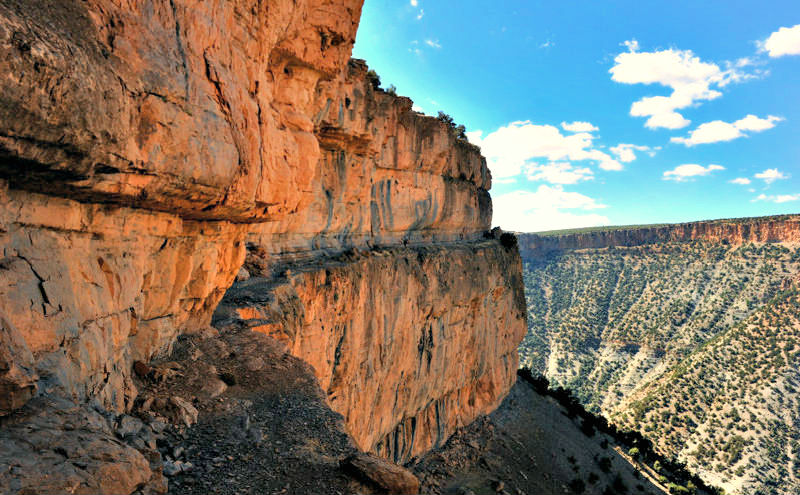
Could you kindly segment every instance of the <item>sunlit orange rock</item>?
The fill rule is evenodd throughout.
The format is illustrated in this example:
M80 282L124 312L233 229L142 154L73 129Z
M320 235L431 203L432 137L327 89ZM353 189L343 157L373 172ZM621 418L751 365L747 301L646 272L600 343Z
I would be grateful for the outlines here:
M57 395L79 401L97 398L103 407L127 411L136 397L132 365L166 353L180 333L206 330L221 299L238 277L216 319L217 325L244 325L279 338L295 354L313 365L333 408L341 413L360 448L405 460L443 442L454 429L493 409L514 383L518 345L526 329L518 252L485 235L491 223L490 174L480 153L442 121L413 112L411 101L374 88L363 61L350 61L362 0L230 1L128 0L0 1L0 357L0 415L7 415L37 395ZM244 287L250 300L239 301L233 296Z

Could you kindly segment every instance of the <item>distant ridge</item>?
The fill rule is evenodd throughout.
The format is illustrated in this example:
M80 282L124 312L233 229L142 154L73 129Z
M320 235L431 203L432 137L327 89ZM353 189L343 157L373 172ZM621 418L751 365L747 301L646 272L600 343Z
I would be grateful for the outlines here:
M516 231L515 234L545 236L558 236L599 232L644 229L678 226L684 226L698 224L720 224L743 223L753 223L767 221L782 221L800 219L800 213L792 213L794 214L772 215L753 217L743 217L701 220L689 222L643 224L617 225L588 227L570 229L562 229L533 232L522 232Z
M772 216L710 220L684 223L597 227L559 230L535 233L518 233L519 246L522 257L536 257L556 252L580 249L595 249L613 247L631 247L664 242L687 242L697 240L726 243L736 245L752 242L800 242L800 214L788 214Z

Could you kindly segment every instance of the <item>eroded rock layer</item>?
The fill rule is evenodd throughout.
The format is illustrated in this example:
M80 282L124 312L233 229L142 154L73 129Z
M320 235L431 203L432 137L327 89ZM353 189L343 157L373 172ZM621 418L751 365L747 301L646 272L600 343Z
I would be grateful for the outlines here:
M411 111L412 102L375 88L362 61L350 61L362 0L285 1L101 0L0 0L0 416L11 414L38 395L58 395L80 403L97 397L102 407L129 412L137 393L131 370L133 362L166 355L179 333L202 331L250 252L251 290L257 302L236 311L272 311L258 329L284 339L296 355L312 363L334 409L342 413L359 446L403 460L441 442L455 427L495 407L513 383L517 344L525 330L519 254L483 237L491 222L490 175L478 149L457 137L447 124ZM256 317L236 313L238 324ZM280 301L278 309L263 302Z

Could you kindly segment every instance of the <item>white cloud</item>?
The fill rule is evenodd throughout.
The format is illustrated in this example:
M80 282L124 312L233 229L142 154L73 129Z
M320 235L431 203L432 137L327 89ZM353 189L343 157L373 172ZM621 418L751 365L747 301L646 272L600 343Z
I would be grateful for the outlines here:
M561 123L561 127L565 130L571 132L590 132L597 131L599 128L588 122L576 121L571 123L563 122Z
M418 0L410 0L410 5L414 7L417 7L418 5Z
M549 39L548 38L545 42L539 45L539 48L542 49L551 48L549 47L555 46L555 42Z
M483 137L482 131L467 132L469 141L481 147L494 177L502 178L518 175L529 161L540 158L553 162L564 161L581 161L588 160L595 161L601 169L618 171L624 168L621 163L606 153L593 147L594 135L584 132L563 136L557 127L550 125L537 125L527 121L511 123Z
M796 201L800 201L800 193L795 194L771 195L761 194L752 201L765 201L777 203L782 203Z
M633 103L630 110L630 115L638 117L648 117L645 126L652 129L658 128L677 129L687 126L691 122L676 111L692 106L700 101L716 99L723 94L713 87L720 88L732 81L737 81L750 77L732 68L723 71L717 64L702 61L690 50L669 49L652 52L639 52L639 44L634 40L623 43L629 50L614 57L615 65L609 70L613 81L625 84L658 84L672 89L671 95L645 97Z
M661 150L661 146L652 148L650 147L624 143L620 143L619 145L609 148L612 153L617 156L618 160L621 162L626 163L634 161L636 157L635 151L640 151L648 153L651 157L655 155L657 150Z
M519 190L498 196L493 198L493 224L507 230L527 232L606 225L610 223L607 217L594 213L583 212L605 208L606 206L587 196L574 192L569 192L558 186L553 187L542 184L535 192Z
M424 9L420 9L419 13L416 17L417 20L421 20L423 18L424 14Z
M594 179L593 172L588 168L574 168L570 163L564 162L552 162L544 165L533 164L527 167L526 174L529 180L536 181L545 181L554 184L574 184L581 181Z
M728 182L734 184L743 185L747 185L751 184L751 180L747 178L736 178Z
M767 52L769 56L773 58L788 55L800 55L800 24L790 27L781 27L778 31L774 32L764 41L759 43L761 50Z
M437 40L426 39L424 43L433 48L439 49L442 47Z
M742 137L747 137L746 131L755 132L760 132L774 127L776 122L782 121L782 118L770 115L766 118L760 118L754 115L750 114L745 117L732 123L730 123L718 120L702 124L690 133L688 138L680 137L672 137L670 142L681 143L688 147L694 146L700 144L705 144L732 140Z
M412 107L412 111L414 111L420 113L424 113L424 109L420 106L416 104L413 104Z
M677 166L674 170L665 171L663 174L663 180L673 180L677 182L684 182L700 176L707 176L712 172L718 170L725 170L722 166L713 164L706 167L696 164L684 164Z
M789 176L780 171L776 168L771 169L767 169L760 173L755 174L754 177L763 181L769 184L777 180L781 180L788 179Z

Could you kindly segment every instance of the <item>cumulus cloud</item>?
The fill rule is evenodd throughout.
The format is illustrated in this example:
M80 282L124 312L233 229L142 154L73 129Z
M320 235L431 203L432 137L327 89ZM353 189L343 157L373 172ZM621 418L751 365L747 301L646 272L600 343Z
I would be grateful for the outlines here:
M770 115L766 118L760 118L754 115L750 114L745 117L732 123L730 123L718 120L702 124L694 130L690 132L688 137L672 137L671 142L683 144L688 147L694 146L700 144L705 144L733 140L742 137L747 137L746 132L760 132L775 127L775 123L783 120L782 118Z
M743 185L747 185L751 184L751 180L747 178L736 178L728 182L734 184Z
M643 98L633 103L630 110L632 116L649 118L644 126L653 129L659 128L676 129L686 127L691 121L685 118L677 111L693 105L700 101L716 99L723 94L717 90L732 82L749 77L734 66L724 70L716 64L703 61L690 50L669 49L651 52L640 52L638 42L632 40L624 43L628 50L616 56L614 60L615 64L609 71L613 81L625 84L658 84L672 89L670 96L651 96Z
M438 40L426 39L424 43L433 48L439 49L442 47Z
M696 177L709 175L712 171L723 170L725 168L719 165L712 164L706 167L696 164L684 164L678 166L674 169L663 172L663 180L673 180L677 182L683 182L692 180Z
M790 55L800 55L800 24L790 27L781 27L778 31L774 32L765 40L759 44L761 51L765 52L772 58Z
M467 132L469 141L480 146L494 177L501 178L515 176L521 173L526 164L536 159L544 159L550 162L594 160L601 169L617 171L623 168L621 163L606 153L593 146L594 135L585 132L563 135L557 127L550 125L538 125L526 120L512 123L484 136L482 131Z
M588 168L576 168L567 162L552 162L544 165L532 164L527 167L526 174L529 180L536 181L545 181L554 184L574 184L582 181L594 179L593 172Z
M418 5L418 0L410 0L410 5L414 7L417 7Z
M763 181L769 184L777 180L782 180L790 178L788 175L781 172L776 168L767 169L762 172L755 174L754 177Z
M590 132L597 131L599 128L588 122L576 121L571 123L563 122L561 123L561 127L565 130L571 132Z
M661 147L652 147L631 144L621 143L619 145L609 148L611 152L615 155L620 162L626 163L634 161L636 157L635 151L640 151L648 153L650 156L654 156Z
M500 226L504 229L523 232L528 232L607 225L610 223L608 218L600 214L587 212L607 207L587 196L574 192L564 191L560 186L553 186L542 185L535 191L526 191L520 190L493 197L493 221L495 226Z
M800 200L800 193L795 194L771 195L760 194L752 201L766 201L776 203L784 203L789 202L796 201Z

